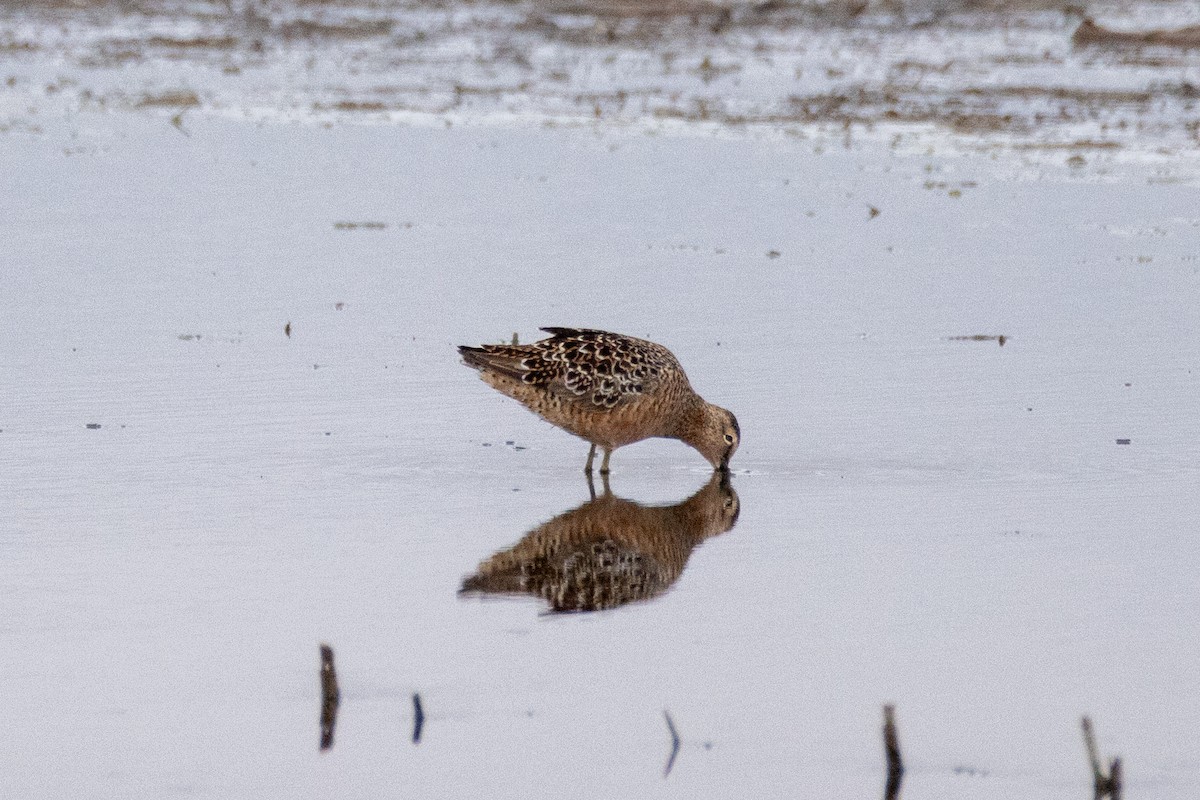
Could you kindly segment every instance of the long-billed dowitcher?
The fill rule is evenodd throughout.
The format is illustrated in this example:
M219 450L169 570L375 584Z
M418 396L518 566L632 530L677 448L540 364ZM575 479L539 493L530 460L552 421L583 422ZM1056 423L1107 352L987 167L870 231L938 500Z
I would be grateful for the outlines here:
M598 330L549 327L541 329L552 336L528 345L459 346L465 364L478 370L485 382L555 425L592 443L584 470L590 475L597 446L605 451L599 472L607 475L612 450L653 436L678 439L699 451L715 469L725 470L740 442L740 430L735 416L729 411L704 401L692 388L682 367L669 349L649 341Z

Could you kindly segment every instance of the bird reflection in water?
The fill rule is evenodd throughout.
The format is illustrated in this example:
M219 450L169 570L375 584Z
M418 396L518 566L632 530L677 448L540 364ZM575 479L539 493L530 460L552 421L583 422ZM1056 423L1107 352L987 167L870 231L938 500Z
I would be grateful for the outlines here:
M739 500L726 471L717 471L706 485L685 501L672 506L647 506L612 495L605 480L603 494L537 527L513 547L499 552L480 564L475 574L464 579L460 594L503 595L532 595L546 599L552 612L596 611L653 598L663 593L680 577L694 548L706 539L733 529L739 515Z

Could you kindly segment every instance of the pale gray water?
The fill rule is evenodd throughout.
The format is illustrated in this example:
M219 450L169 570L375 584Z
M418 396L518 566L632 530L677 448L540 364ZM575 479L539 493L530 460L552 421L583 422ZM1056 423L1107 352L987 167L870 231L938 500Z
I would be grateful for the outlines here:
M387 792L442 797L858 797L883 794L880 705L897 703L908 798L1090 797L1078 716L1092 714L1104 752L1123 756L1130 796L1191 799L1200 788L1196 519L1200 429L1200 199L1192 184L1151 182L1158 168L1030 173L1018 157L903 155L867 144L817 155L811 142L477 126L467 129L242 122L194 113L179 132L165 114L94 111L38 118L42 131L0 135L0 597L7 735L0 738L0 795L6 797L376 797ZM539 601L458 596L478 564L589 497L580 469L588 448L497 395L457 362L454 345L536 336L538 325L599 325L670 345L703 395L737 412L744 435L731 483L741 503L737 526L698 545L677 581L654 599L595 614L548 615ZM645 504L679 504L709 480L703 460L679 443L649 442L614 455L613 492ZM319 753L318 642L333 645L343 694L333 749ZM427 717L419 746L411 744L412 692L420 692ZM684 740L669 778L666 708ZM1005 344L951 338L1004 334Z
M1197 245L1196 191L1190 187L990 180L987 162L836 155L737 141L599 139L587 134L197 124L190 139L148 120L113 117L111 146L100 156L66 156L36 140L1 138L10 189L3 193L5 309L0 337L3 656L9 733L2 742L4 796L374 796L393 789L446 796L728 796L745 792L850 797L882 790L879 704L896 701L910 769L905 792L916 797L1082 797L1088 780L1076 723L1084 711L1096 716L1102 747L1125 756L1130 787L1143 797L1192 797L1200 781L1192 732L1200 709L1196 635ZM457 362L453 347L568 321L652 336L674 347L702 393L737 410L745 436L732 481L742 504L736 528L699 546L673 589L654 601L595 615L546 617L539 602L460 600L455 591L481 560L588 497L579 469L587 448L496 395ZM613 491L642 501L681 502L706 479L702 460L679 444L635 445L614 457ZM334 645L344 693L334 749L317 753L317 642ZM937 175L979 183L957 199L924 187L927 162ZM667 781L664 706L673 713L685 745ZM428 717L420 746L409 743L412 691L421 691ZM342 220L385 221L385 230L336 230ZM1006 346L946 338L1004 332Z

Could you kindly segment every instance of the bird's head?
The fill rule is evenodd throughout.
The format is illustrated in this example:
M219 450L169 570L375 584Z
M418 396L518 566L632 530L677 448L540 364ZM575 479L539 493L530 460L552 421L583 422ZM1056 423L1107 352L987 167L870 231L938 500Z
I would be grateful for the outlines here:
M693 422L680 438L701 453L716 470L727 470L730 460L740 445L740 430L736 417L728 410L705 402L695 416Z

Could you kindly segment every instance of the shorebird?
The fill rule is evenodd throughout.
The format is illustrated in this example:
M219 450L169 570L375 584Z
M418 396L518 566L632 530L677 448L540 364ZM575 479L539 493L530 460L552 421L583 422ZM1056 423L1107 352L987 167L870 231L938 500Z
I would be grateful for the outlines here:
M541 329L552 336L528 345L459 346L465 364L478 370L483 380L551 423L591 443L584 473L591 474L597 446L604 451L600 474L607 475L612 450L651 437L677 438L700 452L716 470L727 470L729 461L740 443L740 430L735 416L729 411L704 401L692 388L682 367L669 349L649 341L598 330L550 327Z
M715 472L706 485L687 500L672 506L649 507L615 496L606 490L604 494L531 530L513 547L498 552L480 564L474 574L465 578L459 594L506 595L527 594L544 598L554 612L595 611L652 598L666 592L682 573L693 550L706 539L727 532L735 526L741 504L726 472Z

